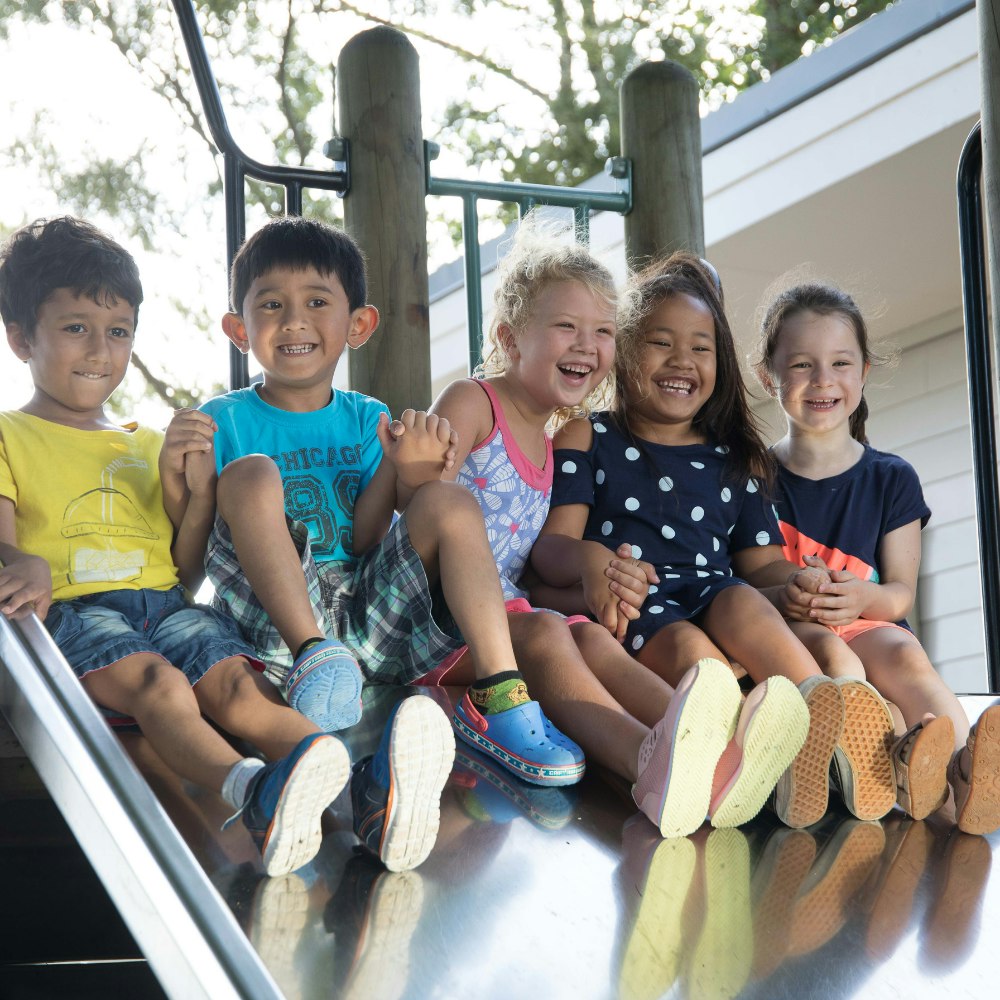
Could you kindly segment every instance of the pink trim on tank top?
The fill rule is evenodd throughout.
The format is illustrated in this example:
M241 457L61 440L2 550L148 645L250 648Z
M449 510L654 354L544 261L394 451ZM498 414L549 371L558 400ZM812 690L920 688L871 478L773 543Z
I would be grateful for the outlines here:
M547 491L551 489L553 478L553 450L551 437L545 433L546 451L545 466L541 469L527 457L520 448L507 422L501 405L494 389L488 382L480 379L468 379L483 389L489 398L494 420L494 425L489 435L482 441L476 444L472 450L476 450L492 442L498 431L502 434L506 453L515 469L528 486L539 491Z

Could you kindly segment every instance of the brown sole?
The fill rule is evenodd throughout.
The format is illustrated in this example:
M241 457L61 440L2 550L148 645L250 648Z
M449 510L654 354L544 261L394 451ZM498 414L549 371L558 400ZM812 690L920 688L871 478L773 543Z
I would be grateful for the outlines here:
M925 724L915 735L909 753L906 787L898 786L897 803L913 820L922 820L942 806L948 795L947 769L954 752L954 725L947 716L940 716Z
M970 791L958 817L957 824L961 832L983 836L1000 828L1000 705L994 705L985 711L976 725L974 742L971 757Z
M804 745L784 775L780 778L776 788L774 810L784 824L793 828L804 828L819 822L828 810L829 788L828 777L831 758L843 732L845 721L845 704L839 687L833 683L822 683L814 686L805 697L810 716L809 731Z
M894 734L894 724L889 710L877 692L865 682L853 680L839 685L845 704L845 721L843 734L835 752L834 759L845 804L851 813L860 820L879 820L892 809L896 800L896 786L891 757L891 746Z

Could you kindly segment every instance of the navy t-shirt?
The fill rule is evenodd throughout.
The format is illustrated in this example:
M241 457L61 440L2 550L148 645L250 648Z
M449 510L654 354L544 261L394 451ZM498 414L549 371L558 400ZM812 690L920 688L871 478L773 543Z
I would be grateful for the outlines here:
M880 583L878 551L884 537L892 531L916 520L925 525L931 514L923 496L918 476L912 466L900 457L878 451L866 445L861 459L844 473L821 480L810 480L779 466L777 508L784 541L784 551L788 560L801 566L804 555L819 555L831 569L846 570L865 580Z

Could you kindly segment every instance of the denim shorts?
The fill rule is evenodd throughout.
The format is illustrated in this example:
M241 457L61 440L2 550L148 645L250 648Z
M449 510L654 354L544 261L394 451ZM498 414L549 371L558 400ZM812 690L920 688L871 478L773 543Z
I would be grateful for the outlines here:
M256 669L263 667L253 650L242 637L236 624L229 616L207 606L187 604L181 585L168 590L114 590L53 603L44 624L79 679L134 653L156 653L182 671L193 687L218 661L235 656L245 656Z

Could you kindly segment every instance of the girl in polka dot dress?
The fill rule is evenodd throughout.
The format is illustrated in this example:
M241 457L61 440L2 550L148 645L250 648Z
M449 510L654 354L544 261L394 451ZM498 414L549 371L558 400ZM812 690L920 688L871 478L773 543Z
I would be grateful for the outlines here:
M555 415L582 408L610 371L615 345L616 295L611 274L582 247L551 238L528 220L501 266L483 378L458 380L446 389L431 409L446 418L458 435L455 477L473 492L482 507L508 607L511 633L520 669L554 723L583 747L587 757L630 781L635 802L666 837L684 835L696 829L710 812L715 826L736 826L754 816L771 786L775 745L792 754L804 738L808 720L800 697L785 709L781 691L768 692L768 711L760 713L760 745L744 759L729 762L712 794L717 764L740 719L741 697L731 670L716 660L695 656L671 678L676 690L634 661L606 628L584 618L532 611L522 573L548 511L553 470L552 443L546 429ZM608 601L619 609L623 621L634 616L651 568L606 550L598 572ZM462 663L447 673L447 683L461 683ZM471 715L463 721L471 728L477 722Z
M705 656L740 664L757 684L748 703L783 685L809 708L809 736L797 756L798 745L772 775L777 813L789 825L804 826L820 820L827 810L829 764L845 733L845 700L839 687L824 677L803 644L791 633L770 598L780 602L794 568L782 558L782 536L768 494L773 464L750 413L716 274L695 256L681 252L635 276L628 301L632 314L622 322L615 368L616 394L613 409L568 422L556 435L553 505L531 561L545 583L578 591L588 611L607 624L616 612L606 598L602 578L608 550L630 544L633 557L655 567L641 611L624 629L624 645L639 662L672 684L686 665ZM726 753L737 754L753 733L739 732ZM863 753L854 754L858 782L866 777ZM870 731L869 721L861 717L850 725ZM875 691L865 693L880 704Z
M817 283L790 288L776 298L766 313L753 368L766 391L779 400L789 431L772 449L779 463L778 510L788 558L814 570L801 576L802 586L788 612L791 628L810 649L827 674L866 678L898 707L901 717L892 751L899 806L918 821L941 807L953 788L956 824L966 833L987 834L1000 826L1000 706L989 707L972 730L964 709L936 670L904 619L913 606L920 558L920 532L930 515L915 471L903 458L874 450L866 441L864 385L872 364L880 361L870 347L865 319L854 300L841 290Z

